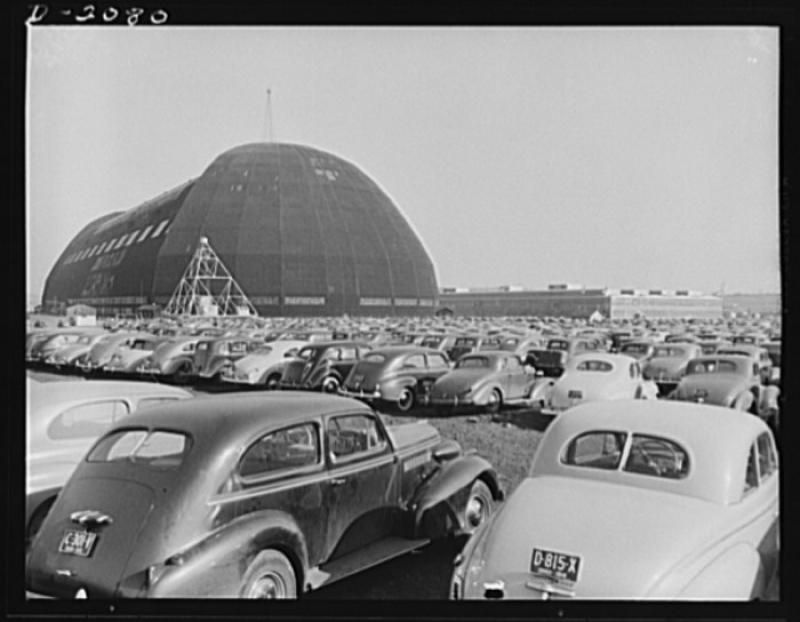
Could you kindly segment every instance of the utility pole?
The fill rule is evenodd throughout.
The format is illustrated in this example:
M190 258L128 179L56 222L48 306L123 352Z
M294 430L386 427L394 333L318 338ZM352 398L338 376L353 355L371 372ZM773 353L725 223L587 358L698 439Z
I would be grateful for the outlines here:
M265 139L269 142L273 142L273 127L272 118L271 95L271 89L267 87L267 102L266 106L265 133Z

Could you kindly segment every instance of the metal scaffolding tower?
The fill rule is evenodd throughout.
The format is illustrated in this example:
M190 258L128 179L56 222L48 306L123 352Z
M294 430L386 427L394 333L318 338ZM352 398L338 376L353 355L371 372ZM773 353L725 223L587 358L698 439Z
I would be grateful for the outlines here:
M201 237L197 248L165 310L165 314L179 316L258 315L256 310L212 248L206 237Z

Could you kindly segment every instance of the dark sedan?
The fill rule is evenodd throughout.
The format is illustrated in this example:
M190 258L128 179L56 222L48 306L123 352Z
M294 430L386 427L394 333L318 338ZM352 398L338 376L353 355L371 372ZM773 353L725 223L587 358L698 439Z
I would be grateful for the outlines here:
M285 365L279 385L281 389L319 390L330 393L336 393L354 365L370 350L370 346L360 342L348 341L329 341L311 344L301 349L295 359L290 361Z
M450 364L446 354L437 350L415 346L395 346L375 350L366 354L353 368L345 380L339 393L367 401L375 401L394 404L400 411L409 412L415 405L427 403L431 386L439 377L450 371Z
M483 523L502 496L494 470L483 458L462 451L454 441L442 441L437 431L425 421L386 427L381 417L362 402L336 396L295 392L260 395L238 394L194 399L132 415L103 435L76 469L33 540L26 570L26 586L31 593L64 598L183 597L289 598L424 545L432 538L455 532L471 533Z
M536 379L534 368L523 364L516 354L504 351L486 351L462 356L456 363L454 369L441 377L434 383L430 393L430 402L443 414L457 407L484 406L488 412L498 412L504 404L526 404L530 398Z

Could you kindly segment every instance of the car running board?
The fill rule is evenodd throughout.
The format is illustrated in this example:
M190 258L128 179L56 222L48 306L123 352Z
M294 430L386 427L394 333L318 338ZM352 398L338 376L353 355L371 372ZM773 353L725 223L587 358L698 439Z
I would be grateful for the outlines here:
M316 589L324 585L375 566L391 559L421 548L429 543L430 539L410 539L398 537L388 537L377 541L358 550L331 561L315 569L309 570L307 579L311 589Z

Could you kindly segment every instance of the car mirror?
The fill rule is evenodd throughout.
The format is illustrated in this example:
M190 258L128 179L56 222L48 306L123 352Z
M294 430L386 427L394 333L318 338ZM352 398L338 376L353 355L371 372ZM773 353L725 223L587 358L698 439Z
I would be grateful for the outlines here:
M442 462L454 459L461 454L461 447L455 440L447 440L439 444L433 451L433 458L438 462Z

